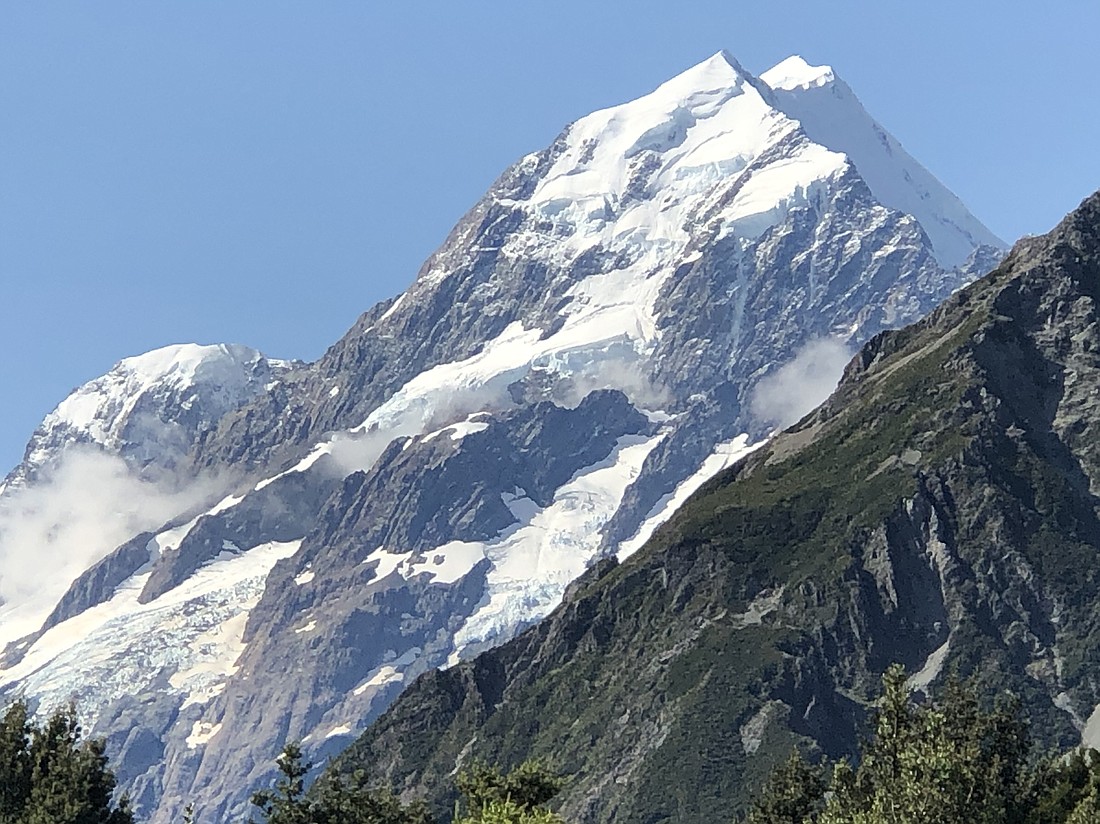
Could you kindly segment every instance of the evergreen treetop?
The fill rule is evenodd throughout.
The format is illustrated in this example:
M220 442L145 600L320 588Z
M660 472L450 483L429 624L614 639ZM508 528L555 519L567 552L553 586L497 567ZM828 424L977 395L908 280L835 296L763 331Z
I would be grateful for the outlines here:
M114 801L116 782L105 755L103 740L84 739L74 705L56 710L41 723L33 720L26 702L20 698L7 708L0 723L0 824L134 824L127 797Z

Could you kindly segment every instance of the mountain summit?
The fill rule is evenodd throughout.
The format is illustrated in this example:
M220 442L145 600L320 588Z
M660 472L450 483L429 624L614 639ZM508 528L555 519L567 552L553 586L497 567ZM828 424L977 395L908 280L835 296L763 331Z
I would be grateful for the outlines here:
M1003 247L1003 242L972 216L962 202L906 152L897 140L873 120L845 82L828 66L811 67L801 57L792 56L760 76L773 92L776 105L789 116L797 120L810 139L846 154L879 201L888 207L915 216L931 240L938 261L945 266L959 266L977 246Z
M168 454L175 487L186 489L214 477L220 484L187 502L161 501L162 522L141 527L86 563L40 628L9 644L0 659L0 685L52 705L77 695L95 733L106 735L122 780L154 823L174 821L184 799L194 800L198 819L234 820L244 813L249 788L271 776L274 757L287 739L302 739L314 762L340 750L419 674L469 659L550 613L579 574L605 557L629 557L700 483L827 396L853 348L885 329L914 321L1000 257L996 239L895 145L853 99L771 87L720 53L633 102L593 113L568 126L547 148L520 158L458 223L404 294L371 309L314 364L294 364L258 384L194 433L184 460ZM919 215L887 203L874 181L911 183ZM54 501L47 479L22 492ZM809 114L830 125L815 138Z

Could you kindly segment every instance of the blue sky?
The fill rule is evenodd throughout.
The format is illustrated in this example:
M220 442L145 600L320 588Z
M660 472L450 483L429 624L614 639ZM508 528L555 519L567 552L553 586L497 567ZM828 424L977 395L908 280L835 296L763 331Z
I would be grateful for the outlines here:
M128 356L173 342L241 342L280 357L316 358L373 302L401 291L454 223L510 162L549 143L566 123L591 111L636 97L723 47L758 73L792 53L835 67L879 121L1004 239L1045 231L1100 183L1100 110L1094 63L1099 4L810 2L756 3L554 2L401 3L325 2L6 3L0 34L0 251L0 475L17 462L34 425L70 390Z

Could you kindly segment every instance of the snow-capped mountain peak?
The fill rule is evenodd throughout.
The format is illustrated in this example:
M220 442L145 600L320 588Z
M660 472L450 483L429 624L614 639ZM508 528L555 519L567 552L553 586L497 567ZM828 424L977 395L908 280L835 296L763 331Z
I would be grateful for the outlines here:
M839 375L851 344L918 317L976 273L940 266L931 249L973 252L983 227L930 183L924 211L898 209L923 170L891 144L833 73L793 58L771 72L769 86L721 51L633 101L582 116L548 146L513 165L457 225L405 294L367 312L317 363L293 368L234 347L172 347L129 360L72 394L35 434L29 454L47 460L73 442L112 452L140 472L178 459L185 484L207 469L220 484L198 504L163 506L163 517L125 531L82 559L55 608L0 659L0 691L22 689L58 699L83 688L123 766L119 776L155 824L176 820L183 799L193 799L202 820L231 820L289 735L305 741L316 762L381 711L403 682L507 638L554 607L574 577L604 556L630 554L711 474L735 460L793 409L808 410L805 383L780 367L802 360ZM125 698L137 683L156 695L156 704L135 722ZM760 407L756 390L766 383L775 403ZM823 341L837 358L817 357Z
M718 182L733 185L755 158L790 134L798 126L769 103L770 90L746 72L726 52L721 52L666 82L651 93L626 104L598 111L575 122L567 131L566 148L541 180L527 203L557 224L583 225L582 238L634 236L652 241L673 240L687 236L684 224L690 217L681 206L700 206L699 197L715 193ZM806 153L778 174L744 176L747 190L738 195L730 212L742 219L773 210L777 203L814 180L837 171L844 162L818 147L806 146ZM752 235L773 221L766 220L744 228ZM660 200L649 196L660 191Z
M767 71L761 77L772 89L785 90L791 90L797 88L814 88L832 83L836 78L831 66L812 66L805 59L798 55L792 55Z
M120 455L136 470L155 463L161 469L169 468L191 448L200 430L263 389L291 366L287 361L269 359L254 349L238 344L203 345L187 343L167 346L136 356L123 359L105 374L74 389L43 421L29 443L24 462L10 475L8 488L17 488L60 459L65 449L78 444L102 448Z
M185 389L201 382L211 383L227 392L246 384L250 373L264 358L259 352L241 345L203 345L188 343L167 346L136 356L123 359L105 375L80 387L68 396L46 419L85 432L95 440L105 442L111 438L110 427L130 411L144 393L158 386L171 386L177 389Z
M747 81L752 82L752 75L744 69L732 54L725 50L721 50L706 59L664 82L652 92L633 102L644 100L654 101L673 99L684 99L694 94L740 86Z
M970 213L960 200L903 148L900 143L869 115L848 85L828 66L811 66L801 57L791 56L759 76L773 90L775 103L784 113L797 120L811 140L847 156L880 202L893 209L911 215L919 222L931 241L936 259L945 267L960 266L977 247L1004 248L1005 244Z

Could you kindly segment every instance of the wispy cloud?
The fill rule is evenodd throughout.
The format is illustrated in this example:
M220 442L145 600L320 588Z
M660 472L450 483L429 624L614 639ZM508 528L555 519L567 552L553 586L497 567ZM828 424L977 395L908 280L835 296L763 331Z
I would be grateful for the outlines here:
M760 381L755 388L750 399L750 411L757 420L784 428L796 422L824 401L837 386L844 368L852 356L852 350L843 342L833 338L819 338L808 342L796 354L792 360Z
M219 493L213 481L195 482L180 490L167 481L153 482L139 478L122 459L90 446L68 448L59 462L31 485L7 491L0 500L0 636L0 645L35 630L75 579L90 566L137 533L157 528Z
M577 405L591 392L603 389L616 389L622 391L636 407L652 410L662 410L667 408L672 401L671 393L652 378L646 362L631 350L626 353L620 353L605 357L593 359L590 363L580 365L576 373L566 378L559 378L559 384L554 393L555 401L571 407Z

